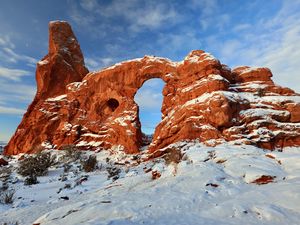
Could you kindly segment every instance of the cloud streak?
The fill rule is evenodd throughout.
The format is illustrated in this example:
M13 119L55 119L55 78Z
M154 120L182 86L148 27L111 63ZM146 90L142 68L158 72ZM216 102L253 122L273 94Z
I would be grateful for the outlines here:
M0 104L0 114L18 115L23 115L26 111L23 109L16 108L12 107L8 107L2 106Z
M0 79L1 77L9 80L17 81L21 81L21 78L25 76L30 75L30 72L26 70L16 69L11 69L3 67L0 66Z
M127 29L133 32L140 32L145 29L157 29L165 25L169 26L177 22L180 16L174 8L169 4L165 4L164 2L154 1L150 1L144 2L135 0L129 1L124 1L116 0L112 1L108 4L99 5L98 1L92 0L81 0L78 5L76 1L71 1L71 8L69 12L70 18L76 23L81 26L92 25L94 30L98 29L97 21L105 19L112 21L117 19L122 21L128 23Z
M7 82L3 80L1 81L0 79L0 93L2 102L17 102L28 103L33 100L33 98L36 92L36 88L35 86L18 83L15 83Z
M88 67L90 71L96 71L102 69L104 67L110 66L111 65L116 62L116 60L112 58L108 57L100 58L102 57L86 57L85 59L85 63L87 67Z

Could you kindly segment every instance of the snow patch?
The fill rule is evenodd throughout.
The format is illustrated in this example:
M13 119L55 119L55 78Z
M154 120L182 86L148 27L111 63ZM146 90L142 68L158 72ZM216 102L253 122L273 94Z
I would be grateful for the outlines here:
M65 93L64 95L56 96L58 97L50 98L46 99L46 101L51 102L64 100L67 96Z

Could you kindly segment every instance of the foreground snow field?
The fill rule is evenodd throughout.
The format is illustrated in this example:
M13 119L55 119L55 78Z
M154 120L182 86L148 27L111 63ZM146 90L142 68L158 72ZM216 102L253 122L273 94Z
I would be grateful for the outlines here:
M0 204L0 224L8 223L52 225L85 224L162 224L207 224L300 224L300 148L287 148L280 152L270 152L251 146L241 146L231 145L227 143L216 147L208 147L198 143L182 143L175 144L185 155L180 163L166 165L164 159L158 159L138 164L135 157L120 154L104 152L95 153L89 152L84 154L97 154L99 168L93 172L87 173L78 170L75 162L68 173L64 173L62 164L51 167L47 176L38 177L39 184L24 187L23 177L13 172L10 179L10 187L16 190L14 204ZM108 179L107 167L116 163L120 169L119 180ZM273 182L261 185L252 182L264 175L274 177ZM162 176L152 180L152 171L156 171ZM9 164L17 168L17 156ZM61 156L63 152L54 151L56 155Z

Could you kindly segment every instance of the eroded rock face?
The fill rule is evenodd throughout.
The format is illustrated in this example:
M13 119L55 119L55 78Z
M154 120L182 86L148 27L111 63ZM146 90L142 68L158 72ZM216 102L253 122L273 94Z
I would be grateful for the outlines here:
M154 152L178 141L197 139L209 145L214 145L226 141L237 143L251 144L270 149L281 148L288 146L300 146L300 96L291 90L275 85L271 79L272 75L271 71L266 68L239 67L232 70L208 53L200 50L192 51L182 62L173 62L168 59L150 56L123 62L96 72L88 72L84 65L83 57L78 43L69 25L65 22L55 22L50 24L49 46L49 54L37 65L37 74L38 92L17 130L5 149L5 154L16 154L22 152L32 153L41 145L48 147L60 148L64 145L73 144L82 149L107 149L132 153L139 152L142 140L141 126L139 119L138 106L134 100L134 96L144 82L152 78L161 78L166 84L163 90L162 120L155 130L153 140L149 147L149 152Z

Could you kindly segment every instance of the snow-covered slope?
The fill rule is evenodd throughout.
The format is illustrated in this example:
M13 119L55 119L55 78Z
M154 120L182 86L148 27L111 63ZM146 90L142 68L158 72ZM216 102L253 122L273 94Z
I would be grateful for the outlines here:
M251 146L233 146L229 144L225 144L214 147L208 147L195 142L186 143L182 142L174 145L184 153L182 161L178 164L172 163L167 166L163 158L139 163L141 156L109 155L109 152L89 153L97 155L99 168L95 172L87 173L77 170L76 162L68 173L64 173L62 165L53 166L47 176L39 177L40 184L29 186L24 186L21 177L14 172L11 176L11 186L16 189L15 200L12 205L0 205L0 224L7 222L16 222L23 224L59 225L78 224L162 224L263 224L299 224L300 218L300 148L285 148L283 152L270 152ZM108 179L107 167L112 165L119 167L121 171L117 180ZM271 183L260 185L252 182L263 176L268 176L274 179ZM152 170L162 175L157 179L152 179ZM17 159L10 161L11 166L16 167ZM59 156L63 152L55 152Z

